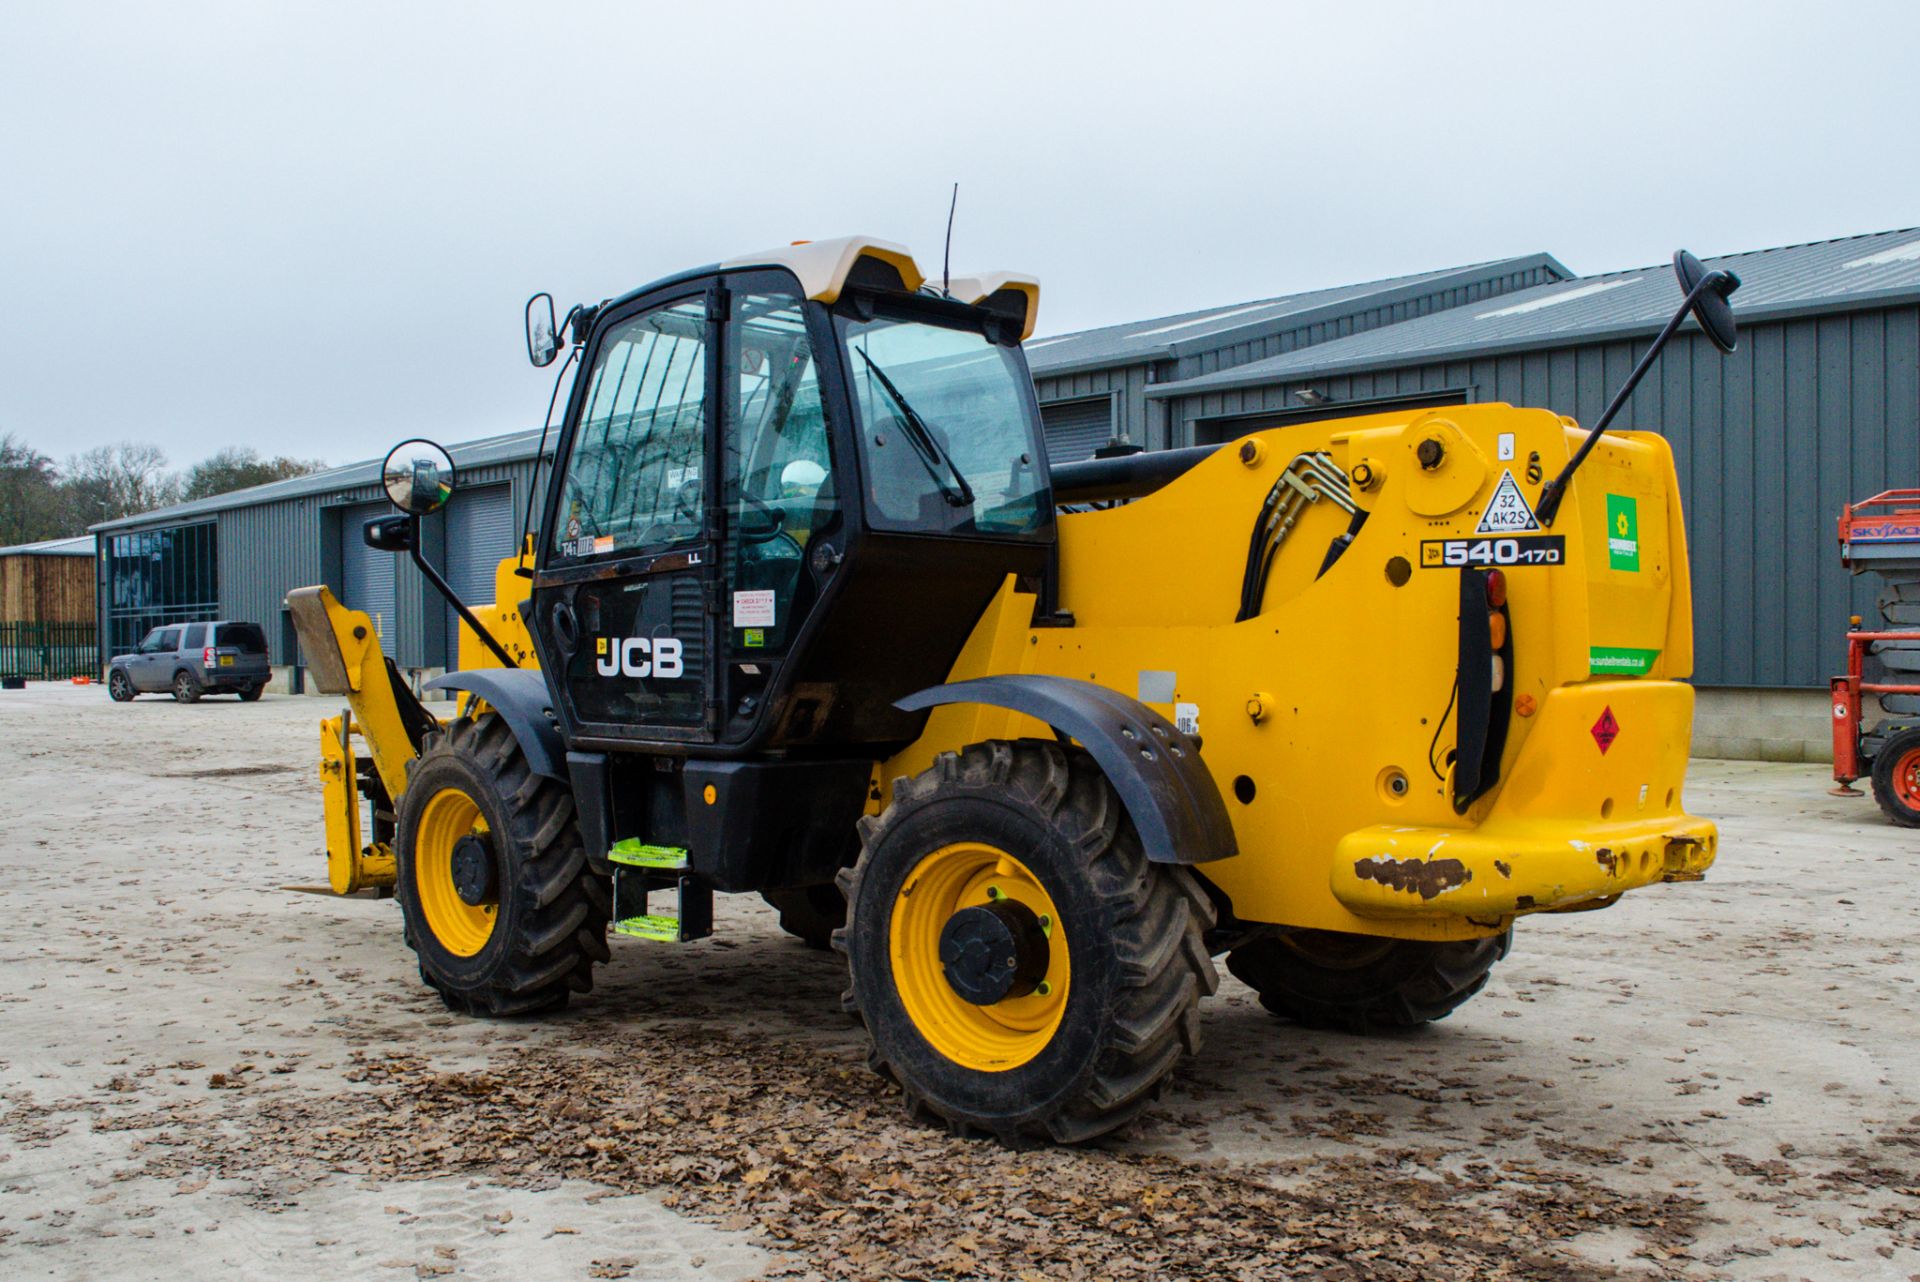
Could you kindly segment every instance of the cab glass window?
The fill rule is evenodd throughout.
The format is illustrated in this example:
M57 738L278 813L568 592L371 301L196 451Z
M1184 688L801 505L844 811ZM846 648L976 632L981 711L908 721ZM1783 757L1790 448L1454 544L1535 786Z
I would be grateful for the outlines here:
M872 524L880 528L947 533L1025 535L1044 528L1051 512L1035 441L1030 377L1017 351L991 342L977 330L951 327L884 310L867 321L843 314L835 317L845 343Z
M706 306L703 298L693 298L650 311L620 324L603 339L589 376L578 427L567 463L552 540L552 552L561 557L586 557L668 545L700 537L703 530L707 393Z
M833 477L834 462L820 393L819 374L801 300L788 294L736 296L728 332L730 404L725 442L726 492L733 543L730 565L733 593L733 635L734 649L747 659L755 652L771 657L785 651L795 623L811 604L811 586L803 572L807 547L838 525L839 511Z

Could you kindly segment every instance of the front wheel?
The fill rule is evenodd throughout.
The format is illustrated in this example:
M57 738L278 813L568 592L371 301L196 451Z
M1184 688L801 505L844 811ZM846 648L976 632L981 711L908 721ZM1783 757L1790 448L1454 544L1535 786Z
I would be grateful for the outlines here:
M200 699L202 691L199 682L188 672L183 670L175 674L172 684L172 695L176 702L184 704L195 703Z
M116 702L125 702L133 700L135 692L125 670L116 668L110 671L108 682L108 691L111 699Z
M834 936L848 958L852 985L847 1000L870 1030L873 1066L900 1081L910 1110L925 1109L960 1133L985 1132L1011 1143L1026 1135L1070 1142L1090 1140L1126 1124L1156 1095L1182 1055L1199 1049L1199 1000L1218 984L1201 936L1214 920L1210 902L1187 869L1150 863L1116 793L1089 756L1044 741L988 742L941 756L920 776L896 783L892 803L878 820L863 820L860 860L839 880L848 900L848 925Z
M1357 1033L1411 1027L1443 1018L1482 990L1494 964L1509 950L1511 931L1477 940L1434 943L1310 929L1295 929L1267 936L1233 950L1227 958L1228 971L1256 990L1268 1011L1305 1025Z
M497 713L459 718L431 742L411 772L398 811L396 891L422 976L453 1010L476 1015L518 1015L558 1009L575 993L591 989L593 964L609 959L605 935L611 909L610 882L588 868L570 792L558 781L534 775L510 729Z
M1872 788L1877 803L1891 823L1904 827L1920 827L1920 727L1900 731L1889 737L1873 759Z

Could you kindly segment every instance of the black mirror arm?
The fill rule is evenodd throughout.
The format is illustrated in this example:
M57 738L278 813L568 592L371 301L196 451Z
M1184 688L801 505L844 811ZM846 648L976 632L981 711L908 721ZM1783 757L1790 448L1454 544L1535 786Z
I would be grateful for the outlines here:
M1603 413L1569 461L1543 489L1535 508L1535 516L1543 528L1551 526L1573 476L1674 335L1692 312L1696 301L1708 291L1720 289L1726 278L1725 272L1708 272L1687 295L1679 308L1657 336L1606 407Z
M421 550L418 534L418 517L412 517L413 527L409 551L412 560L432 585L448 602L501 662L508 668L517 668L518 664L505 650L439 573L425 558Z

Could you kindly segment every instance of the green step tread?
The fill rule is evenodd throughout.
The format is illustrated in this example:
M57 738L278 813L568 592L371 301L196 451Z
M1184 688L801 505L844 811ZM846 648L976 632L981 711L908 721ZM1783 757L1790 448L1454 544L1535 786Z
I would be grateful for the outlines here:
M627 839L614 844L608 852L608 858L613 862L627 866L667 871L683 871L689 869L687 851L683 848L648 845L635 839Z
M613 921L612 929L617 933L634 937L664 942L681 942L681 923L677 917L658 915L641 915Z

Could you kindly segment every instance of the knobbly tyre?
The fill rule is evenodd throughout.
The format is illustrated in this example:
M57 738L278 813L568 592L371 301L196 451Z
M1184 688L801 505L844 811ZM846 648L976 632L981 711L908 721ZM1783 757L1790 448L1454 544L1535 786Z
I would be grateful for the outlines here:
M1216 956L1286 1019L1363 1031L1436 1021L1480 990L1522 915L1599 908L1644 885L1699 878L1715 858L1715 827L1681 808L1693 698L1688 568L1673 460L1659 435L1603 429L1689 314L1730 351L1734 278L1676 255L1686 301L1591 432L1547 411L1483 404L1292 425L1220 446L1048 465L1022 343L1034 329L1038 284L1009 272L930 282L904 248L852 237L743 256L556 317L545 294L528 303L528 351L536 365L577 362L544 495L488 606L459 603L421 551L420 525L454 490L452 459L425 441L397 446L384 475L401 515L368 524L370 544L409 553L462 614L459 669L428 683L462 700L444 723L410 694L363 616L314 586L288 597L312 675L350 705L321 728L328 855L335 890L392 886L424 979L456 1010L484 1016L549 1012L589 989L612 934L677 943L711 933L713 892L765 894L794 934L845 953L852 1010L908 1102L962 1132L1086 1141L1134 1118L1199 1042L1199 1001L1216 989Z

